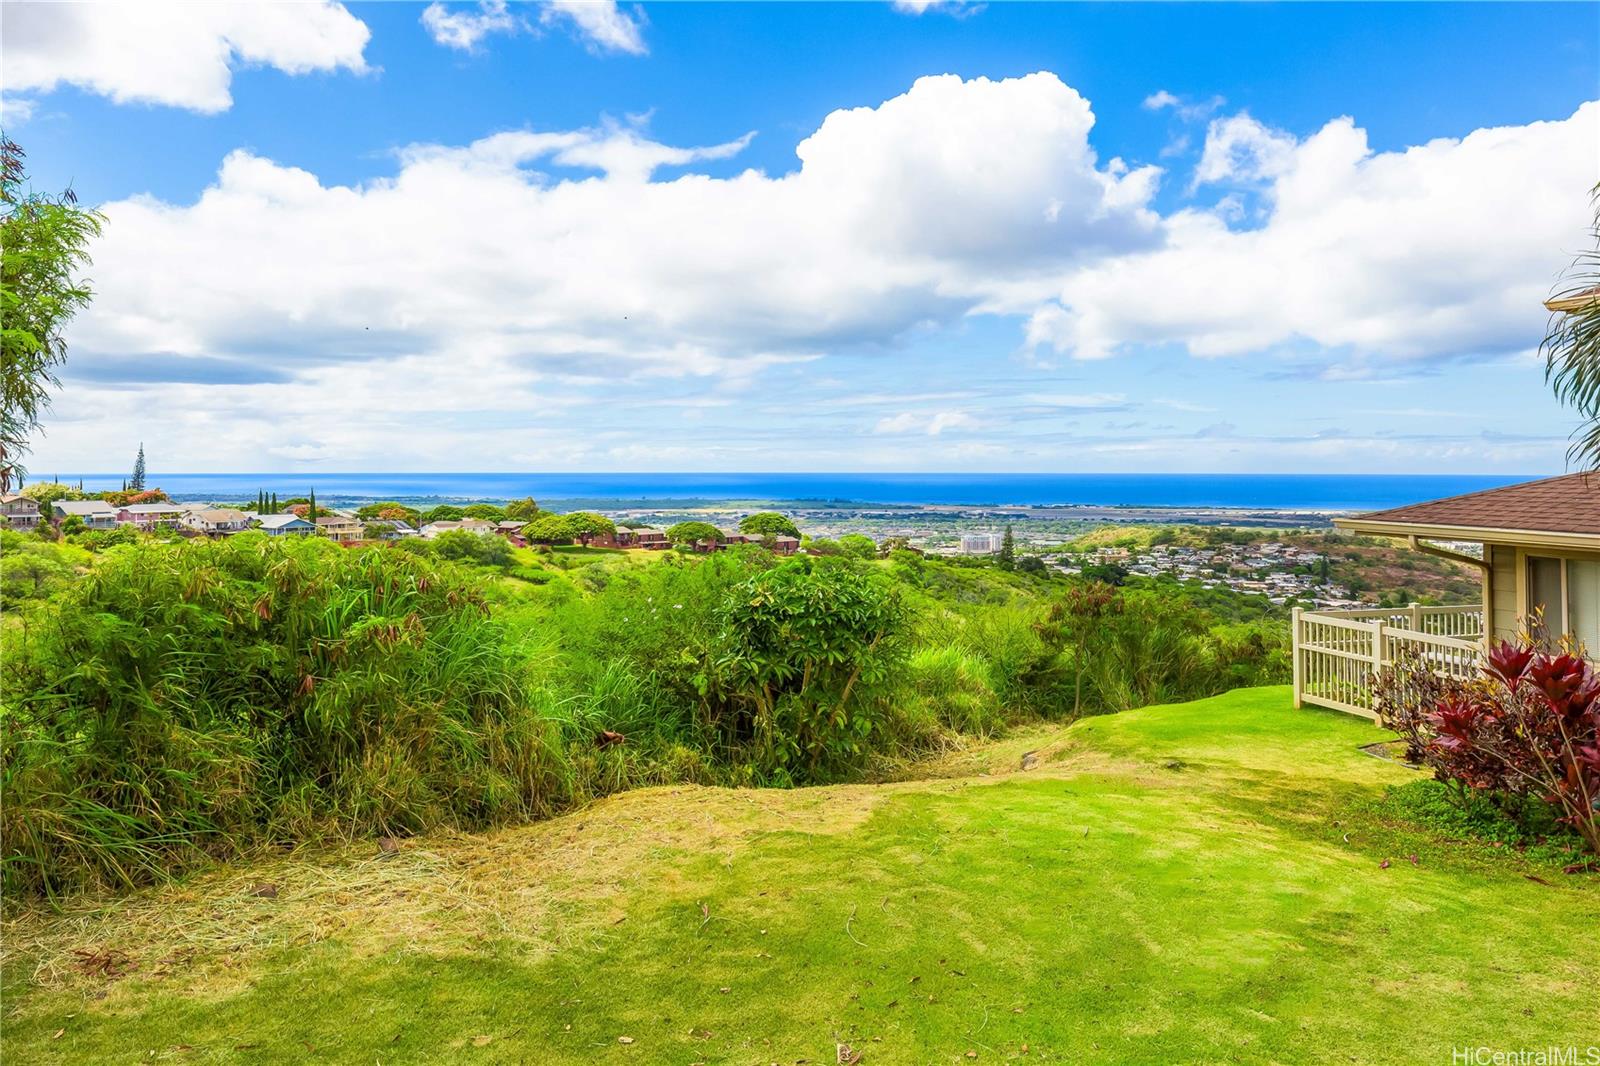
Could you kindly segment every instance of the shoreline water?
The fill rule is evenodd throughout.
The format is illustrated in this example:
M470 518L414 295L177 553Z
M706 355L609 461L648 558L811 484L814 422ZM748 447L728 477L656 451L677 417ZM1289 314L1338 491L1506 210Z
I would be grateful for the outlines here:
M1496 487L1528 478L1509 475L1403 474L854 474L667 473L549 474L527 473L245 473L152 473L147 483L183 501L246 499L265 489L287 497L312 491L328 503L393 499L409 503L499 501L531 495L543 505L611 509L779 504L808 508L975 508L1024 509L1093 508L1268 510L1290 513L1321 514L1371 510ZM121 489L124 474L59 474L59 478L94 492ZM34 481L56 478L36 470Z

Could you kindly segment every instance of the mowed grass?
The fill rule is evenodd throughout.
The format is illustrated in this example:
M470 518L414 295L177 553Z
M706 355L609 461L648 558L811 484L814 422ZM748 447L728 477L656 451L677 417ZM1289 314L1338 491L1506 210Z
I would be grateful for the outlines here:
M3 1040L8 1059L37 1063L131 1062L833 1063L846 1043L868 1064L997 1061L1112 1062L1449 1062L1452 1047L1526 1048L1600 1043L1600 881L1381 819L1372 806L1385 787L1417 779L1415 772L1358 750L1385 735L1354 718L1290 707L1286 689L1260 689L1028 732L952 759L927 780L776 792L663 787L625 795L552 822L494 834L416 839L385 859L372 844L212 873L115 903L8 917ZM1039 751L1037 768L1017 769L1027 750Z

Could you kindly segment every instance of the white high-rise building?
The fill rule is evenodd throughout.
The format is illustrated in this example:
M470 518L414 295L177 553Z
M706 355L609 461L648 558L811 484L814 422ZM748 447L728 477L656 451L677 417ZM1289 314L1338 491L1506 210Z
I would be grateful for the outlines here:
M992 554L999 552L1003 542L1003 535L995 533L968 533L961 536L961 550L963 554L971 555Z

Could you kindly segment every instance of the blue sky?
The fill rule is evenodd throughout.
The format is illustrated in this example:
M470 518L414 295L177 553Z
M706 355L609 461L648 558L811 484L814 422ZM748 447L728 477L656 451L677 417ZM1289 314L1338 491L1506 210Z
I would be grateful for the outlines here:
M224 17L157 5L7 5L6 130L27 149L37 186L71 185L109 217L92 273L100 299L71 333L73 355L34 465L116 470L142 439L156 467L172 470L834 470L1558 472L1573 420L1549 398L1534 352L1545 320L1538 303L1586 239L1586 191L1599 174L1600 19L1597 5L936 5L922 12L876 3L432 5L232 6Z

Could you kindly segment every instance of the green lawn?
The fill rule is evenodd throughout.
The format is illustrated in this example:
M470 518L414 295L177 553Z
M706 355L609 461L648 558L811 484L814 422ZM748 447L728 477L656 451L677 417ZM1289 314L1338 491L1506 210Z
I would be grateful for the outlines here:
M210 874L101 909L78 903L60 915L11 915L6 924L4 1047L14 1062L237 1062L834 1063L837 1043L850 1043L868 1064L1036 1060L1063 1062L1449 1062L1452 1047L1528 1048L1600 1042L1600 880L1392 822L1373 805L1386 786L1416 780L1417 773L1357 750L1384 735L1357 719L1290 707L1286 689L1258 689L1018 735L950 762L927 780L775 792L664 788L632 793L549 823L492 834L418 839L386 859L370 844ZM1040 749L1039 768L1017 773L1020 754ZM250 894L262 882L278 887L275 899Z

